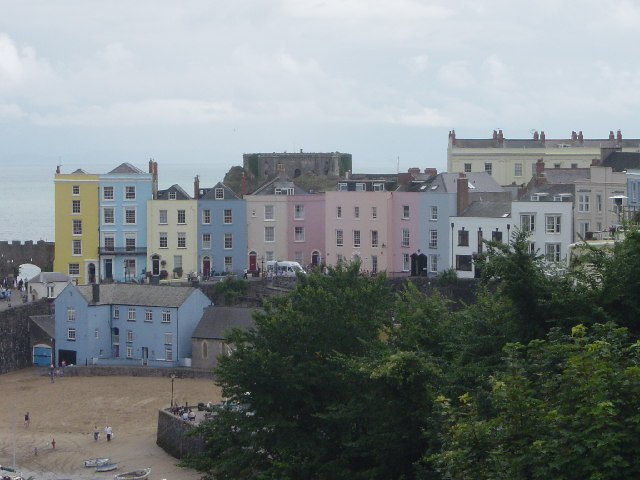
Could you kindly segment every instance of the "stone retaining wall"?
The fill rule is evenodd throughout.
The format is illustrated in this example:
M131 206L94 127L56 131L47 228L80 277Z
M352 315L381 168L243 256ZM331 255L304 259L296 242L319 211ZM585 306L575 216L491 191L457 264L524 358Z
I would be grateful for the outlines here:
M173 374L178 378L195 378L214 379L212 372L208 369L197 369L189 367L164 367L142 366L102 365L91 365L87 366L72 366L65 369L65 376L122 376L155 377L169 377Z
M194 454L201 453L204 449L204 439L199 436L187 436L188 432L193 429L193 425L187 423L179 417L164 410L160 410L158 415L157 438L156 444L166 452L174 457L179 459L188 454Z

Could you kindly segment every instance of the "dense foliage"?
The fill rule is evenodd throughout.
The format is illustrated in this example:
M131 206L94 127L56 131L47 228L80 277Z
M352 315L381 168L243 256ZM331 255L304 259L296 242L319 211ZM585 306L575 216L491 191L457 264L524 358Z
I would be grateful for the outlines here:
M221 358L215 374L231 407L222 409L216 418L201 425L197 431L206 437L206 452L182 462L199 470L209 479L538 479L594 479L639 478L640 398L640 344L638 340L640 237L633 231L609 252L593 251L587 261L570 273L551 270L545 260L528 250L526 234L516 232L508 245L487 242L486 254L477 260L483 274L474 304L454 309L439 295L425 296L409 282L401 294L390 293L384 276L360 277L357 263L300 277L298 287L287 296L274 299L255 319L255 329L233 332L229 339L238 347L233 355Z

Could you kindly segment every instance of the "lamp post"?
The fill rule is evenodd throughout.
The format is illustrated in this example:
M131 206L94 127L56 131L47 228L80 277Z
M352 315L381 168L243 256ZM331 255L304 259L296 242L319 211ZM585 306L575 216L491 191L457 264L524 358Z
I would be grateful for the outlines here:
M173 407L174 403L174 386L175 374L171 374L171 405L169 406Z

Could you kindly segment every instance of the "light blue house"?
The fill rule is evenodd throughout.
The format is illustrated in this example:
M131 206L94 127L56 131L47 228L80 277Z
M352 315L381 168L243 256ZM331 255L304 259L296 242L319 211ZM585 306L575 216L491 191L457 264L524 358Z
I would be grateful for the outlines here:
M55 333L58 361L70 364L105 364L165 366L190 365L192 352L191 337L203 314L204 309L213 303L201 290L191 287L125 284L115 284L69 285L57 296L55 303Z
M247 248L247 229L245 201L229 188L219 181L213 188L201 188L196 184L198 212L197 230L198 242L198 270L205 278L215 273L223 272L240 274L247 266L248 253Z
M100 280L122 282L143 280L146 269L147 237L147 201L153 198L157 183L156 164L151 160L148 174L128 163L124 163L108 173L99 176L100 244L99 248L100 262Z
M435 176L415 188L420 194L420 210L422 214L420 218L420 254L417 259L421 272L425 267L429 275L434 275L442 271L455 267L454 249L457 243L457 232L458 228L452 218L462 214L472 201L505 201L510 199L510 193L505 191L487 172L469 172L465 173L442 173Z

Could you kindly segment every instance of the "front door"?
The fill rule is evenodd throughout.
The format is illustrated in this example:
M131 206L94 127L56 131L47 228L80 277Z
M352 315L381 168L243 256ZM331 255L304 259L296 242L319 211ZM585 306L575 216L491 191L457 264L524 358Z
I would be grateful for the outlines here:
M253 251L249 253L249 270L253 271L257 270L257 253Z
M152 258L152 275L157 276L160 274L160 256L158 255L153 255Z
M110 280L114 279L113 278L113 260L111 259L105 259L105 264L104 262L105 268L105 279Z
M147 364L148 366L148 347L142 347L142 365L146 366Z
M209 256L205 256L203 259L202 269L202 273L204 278L208 278L210 276L211 270L211 261Z

